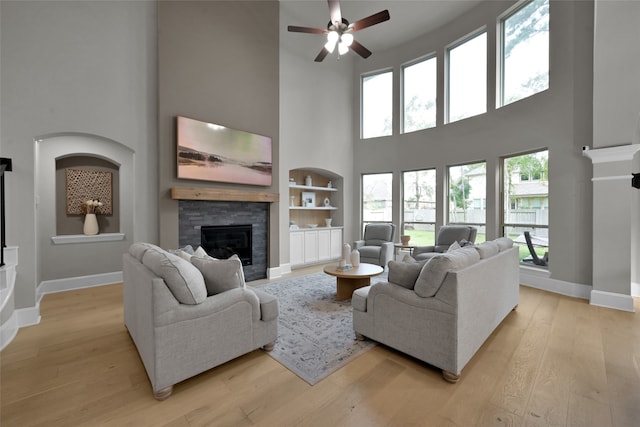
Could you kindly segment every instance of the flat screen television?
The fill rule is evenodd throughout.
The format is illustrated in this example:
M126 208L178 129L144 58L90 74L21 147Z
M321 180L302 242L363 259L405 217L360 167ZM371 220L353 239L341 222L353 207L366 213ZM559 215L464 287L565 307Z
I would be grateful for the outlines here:
M269 137L184 117L177 116L177 176L181 179L188 179L253 185L268 186L272 185L272 139Z

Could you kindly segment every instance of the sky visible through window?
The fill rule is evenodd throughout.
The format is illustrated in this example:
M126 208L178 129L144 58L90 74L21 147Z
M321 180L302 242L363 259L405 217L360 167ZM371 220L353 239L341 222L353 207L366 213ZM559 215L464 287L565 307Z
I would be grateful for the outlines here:
M486 112L486 106L487 90L486 86L487 54L487 40L486 31L457 46L449 51L449 72L448 89L449 123Z
M410 132L431 127L435 127L436 123L437 72L437 59L434 57L409 65L403 68L404 112L403 132Z
M362 138L368 138L382 136L388 136L392 134L393 88L392 81L393 73L390 71L362 77Z

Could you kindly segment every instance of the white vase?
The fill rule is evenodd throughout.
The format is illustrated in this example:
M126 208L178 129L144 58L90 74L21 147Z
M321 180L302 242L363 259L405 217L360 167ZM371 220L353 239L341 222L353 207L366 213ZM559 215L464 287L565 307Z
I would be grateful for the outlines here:
M305 179L305 185L308 186L312 186L312 180L311 176L306 176Z
M83 233L86 235L95 235L99 233L99 228L97 218L95 213L86 213L85 217L83 229Z
M360 264L360 253L357 249L353 249L351 253L351 263L353 267L358 267Z
M351 247L348 243L344 243L343 247L343 251L342 258L344 261L346 265L351 265Z

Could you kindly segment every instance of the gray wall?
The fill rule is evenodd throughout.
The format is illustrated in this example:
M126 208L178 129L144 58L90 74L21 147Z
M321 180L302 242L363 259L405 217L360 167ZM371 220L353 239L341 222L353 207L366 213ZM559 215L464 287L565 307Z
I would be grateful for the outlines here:
M7 244L19 247L19 262L15 295L15 308L35 307L36 286L42 281L121 270L121 255L123 247L135 240L157 241L156 128L156 3L151 1L109 2L48 2L1 1L1 15L1 130L0 139L2 157L12 157L14 171L7 175ZM125 187L128 193L120 196L137 199L134 211L128 213L128 221L133 225L122 244L85 243L66 248L57 255L38 258L38 249L51 237L49 230L55 230L55 209L50 205L35 206L40 196L36 192L38 170L34 162L38 137L64 135L85 135L116 142L134 153L133 175ZM85 152L91 152L91 146L84 146Z
M595 9L595 35L593 93L593 147L599 147L626 144L632 141L635 133L640 125L640 46L637 42L640 38L640 1L597 1ZM640 289L640 190L631 190L631 279ZM640 154L636 154L631 171L640 174ZM594 222L608 222L609 213L606 209L601 217L594 217Z
M353 53L336 60L336 55L330 55L321 63L314 62L315 57L322 47L324 41L322 37L286 32L286 25L303 25L295 13L298 8L313 8L318 16L327 16L327 5L323 2L281 2L280 47L280 188L281 198L280 259L283 264L289 263L288 198L288 187L289 171L293 169L306 168L328 171L343 178L345 183L350 183L354 180L353 167L353 152L351 136L356 122L351 114L356 100L351 96L355 83L352 78L353 68ZM343 224L345 235L344 239L348 242L352 240L354 196L351 185L345 185L342 192L336 195L344 201Z
M278 81L279 77L278 36L279 20L278 1L231 2L200 2L164 1L158 3L159 98L158 103L158 126L160 245L169 248L178 248L178 201L170 199L170 189L175 186L218 188L278 192L279 180L279 104ZM272 137L273 147L273 183L271 187L250 187L239 185L176 179L176 160L175 118L179 115ZM278 203L272 203L270 209L271 221L270 236L278 236L279 212ZM269 248L271 265L279 265L279 239L271 238Z
M443 186L447 165L478 161L487 161L487 238L495 238L499 233L498 169L500 157L541 148L549 148L550 204L549 232L551 237L549 250L551 278L582 284L591 284L591 175L590 164L582 157L580 147L591 142L592 21L593 17L593 4L589 2L551 2L551 17L550 88L546 91L499 109L495 109L496 18L513 2L486 2L461 18L409 43L386 52L378 52L367 61L357 63L354 79L363 73L392 66L394 71L395 105L399 105L399 76L401 64L432 52L437 52L440 82L444 74L444 47L485 25L488 33L488 113L442 126L443 106L439 101L439 125L433 129L398 135L400 117L398 107L394 111L394 136L359 141L359 129L354 129L356 178L363 173L382 171L394 173L396 205L399 206L401 171L423 168L436 168L439 187L438 200L445 201ZM437 216L437 226L444 224L444 202ZM394 222L400 223L400 211L394 213ZM359 192L359 179L354 179L354 191ZM445 95L441 85L438 95L441 101ZM354 107L353 116L358 117L358 106ZM353 98L359 97L357 88Z

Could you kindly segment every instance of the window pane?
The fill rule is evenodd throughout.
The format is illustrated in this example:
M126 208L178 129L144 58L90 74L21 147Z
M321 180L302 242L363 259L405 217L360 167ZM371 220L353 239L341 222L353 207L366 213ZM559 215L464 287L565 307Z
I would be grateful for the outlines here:
M411 236L410 243L414 245L433 245L435 241L436 201L436 176L435 169L412 171L403 173L403 234Z
M392 71L362 77L362 137L367 138L392 135Z
M486 222L486 162L448 167L449 195L449 223L460 223L484 226Z
M533 0L507 18L502 22L503 82L503 94L502 105L506 105L549 88L549 0Z
M382 173L380 174L368 174L362 175L362 216L363 222L392 222L392 173Z
M486 33L481 33L473 38L449 50L448 55L448 121L452 122L486 112L487 86L486 78L487 58L487 48Z
M549 209L548 150L538 152L505 158L502 165L503 171L503 225L504 235L511 238L520 248L520 259L526 263L532 263L532 257L527 245L524 232L529 231L535 252L541 259L548 250L549 242L548 229Z
M403 132L410 132L428 128L435 127L436 123L437 61L435 57L404 67L403 68L403 112Z

